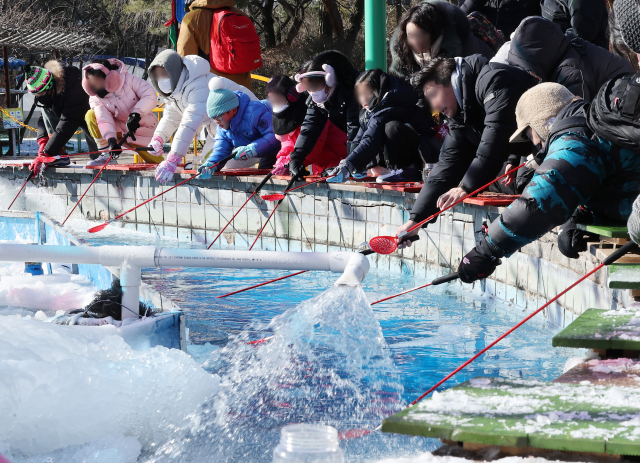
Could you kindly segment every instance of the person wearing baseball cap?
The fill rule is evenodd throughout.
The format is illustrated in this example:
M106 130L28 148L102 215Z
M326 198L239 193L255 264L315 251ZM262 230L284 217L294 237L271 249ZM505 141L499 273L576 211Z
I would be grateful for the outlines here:
M585 114L588 104L561 85L554 83L542 83L523 93L516 107L517 129L510 140L514 143L530 140L541 149L532 162L536 173L520 198L513 202L489 227L487 233L476 247L464 257L458 269L459 278L466 284L491 275L503 257L507 257L561 224L558 234L558 248L568 258L577 258L587 247L584 233L576 228L578 223L624 225L631 214L632 204L640 188L640 156L594 135L587 125Z

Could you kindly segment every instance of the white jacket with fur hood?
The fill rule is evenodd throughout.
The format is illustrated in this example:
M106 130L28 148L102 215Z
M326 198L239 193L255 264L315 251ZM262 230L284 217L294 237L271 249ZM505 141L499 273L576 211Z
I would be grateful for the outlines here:
M207 116L206 105L209 92L208 82L215 77L223 79L225 88L232 91L240 91L248 95L251 100L258 100L256 96L248 89L228 79L217 76L210 72L209 62L197 55L188 55L183 58L173 50L165 50L156 56L149 68L151 82L161 96L165 97L167 101L162 118L154 134L161 137L164 143L175 133L171 146L171 152L181 156L185 155L196 133L204 126L208 129L208 137L214 138L216 131L216 123ZM157 81L153 74L154 67L163 66L169 75L173 90L170 94L165 94L158 88Z

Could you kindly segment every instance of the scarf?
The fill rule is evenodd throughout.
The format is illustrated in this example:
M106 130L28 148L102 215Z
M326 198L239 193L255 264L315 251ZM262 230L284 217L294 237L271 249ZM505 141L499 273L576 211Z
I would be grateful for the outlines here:
M438 55L443 38L442 34L432 45L429 51L430 52L420 53L413 52L413 55L416 62L421 69L425 67L430 61Z

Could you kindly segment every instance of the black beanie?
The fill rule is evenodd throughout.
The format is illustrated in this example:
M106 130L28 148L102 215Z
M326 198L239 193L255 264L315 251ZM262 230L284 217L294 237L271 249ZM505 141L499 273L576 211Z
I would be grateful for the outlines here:
M623 39L627 46L635 53L640 53L640 5L638 0L616 0L613 5L615 17Z
M298 100L300 94L295 90L296 83L290 77L283 75L277 75L272 77L269 81L266 86L266 93L277 93L282 95L286 97L288 101L292 103Z

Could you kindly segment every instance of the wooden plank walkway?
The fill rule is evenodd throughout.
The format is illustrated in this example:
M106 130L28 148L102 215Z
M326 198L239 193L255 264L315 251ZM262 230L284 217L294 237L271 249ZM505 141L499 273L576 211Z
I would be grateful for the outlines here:
M640 351L640 312L629 310L610 311L597 309L588 309L568 326L554 337L552 343L554 347L566 347L600 349L610 350L612 349Z
M607 387L590 384L566 384L496 378L475 378L470 381L438 393L414 406L385 419L381 431L431 437L453 441L507 447L527 447L568 451L634 455L640 455L640 388Z

